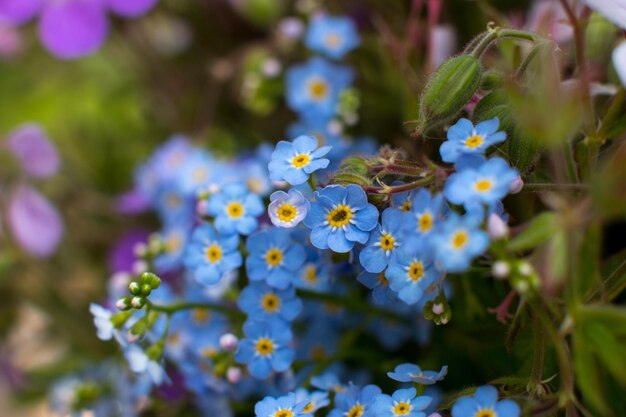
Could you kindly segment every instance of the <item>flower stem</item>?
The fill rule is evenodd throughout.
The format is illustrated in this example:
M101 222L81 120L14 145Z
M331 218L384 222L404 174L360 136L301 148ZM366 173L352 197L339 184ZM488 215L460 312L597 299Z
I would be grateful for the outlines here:
M427 177L404 184L399 185L395 186L389 186L385 185L381 186L367 186L363 187L366 193L375 194L386 194L390 195L394 194L408 191L431 184L435 180L435 176L432 174Z
M206 309L211 310L235 317L245 315L233 306L210 303L177 303L169 305L157 305L150 302L148 304L150 310L163 313L170 315L182 311L196 309Z

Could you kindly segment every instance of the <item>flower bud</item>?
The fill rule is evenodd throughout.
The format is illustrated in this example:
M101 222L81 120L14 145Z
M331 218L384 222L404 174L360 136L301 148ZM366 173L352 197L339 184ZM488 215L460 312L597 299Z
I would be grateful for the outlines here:
M144 334L148 328L147 321L145 318L142 318L138 320L130 327L130 334L136 336L140 336Z
M509 263L508 263L504 261L496 261L492 266L492 274L495 278L502 279L508 277L511 271L511 267L510 267Z
M242 374L241 368L237 367L229 367L226 372L226 378L231 384L235 384L239 382L241 380Z
M119 299L118 299L116 303L116 307L120 310L123 311L127 310L131 308L131 297L123 297Z
M437 315L438 315L442 314L445 310L444 306L440 303L435 303L437 304L433 304L432 308L432 312Z
M155 361L155 362L160 360L163 354L164 346L164 345L163 341L159 341L150 347L146 350L146 355L150 360Z
M499 240L505 238L509 235L509 230L508 226L500 216L492 212L487 219L487 231L489 235L492 240Z
M140 281L142 284L146 284L150 286L152 290L159 288L161 281L161 280L156 274L149 272L143 272L140 277Z
M151 294L152 290L152 287L148 284L147 283L142 285L141 284L140 293L142 296L147 297Z
M132 268L133 273L138 274L144 271L148 268L148 263L142 260L138 260L133 263Z
M219 343L222 348L223 349L227 351L235 351L238 345L238 338L234 335L231 333L226 333L221 336L219 340Z
M138 282L134 281L133 281L129 283L128 288L129 292L133 295L139 295L141 288Z
M460 55L447 60L433 73L421 97L417 132L423 132L430 127L451 117L458 113L473 96L479 86L482 74L482 67L479 60L471 55Z
M123 311L113 314L110 319L114 327L118 329L122 327L126 322L131 315L133 313L129 311Z
M145 256L148 250L148 246L145 243L141 242L137 242L133 247L133 252L137 257L141 257Z
M145 304L146 303L146 299L143 297L136 296L131 298L130 304L133 308L138 309L142 308Z
M525 276L529 276L534 273L534 270L530 263L523 261L518 266L518 270L520 274Z
M522 189L524 185L524 183L520 176L517 177L517 178L512 181L509 185L509 193L514 194L519 193Z

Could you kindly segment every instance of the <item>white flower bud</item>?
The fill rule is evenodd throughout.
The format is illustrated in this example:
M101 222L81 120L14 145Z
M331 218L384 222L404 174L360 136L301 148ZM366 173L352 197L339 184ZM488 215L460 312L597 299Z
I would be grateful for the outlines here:
M142 260L139 260L134 262L132 266L132 270L134 274L139 274L146 271L148 268L148 263Z
M492 240L499 240L504 238L508 236L509 230L508 226L500 216L494 213L489 215L487 222L487 230L489 235Z
M496 261L492 266L492 274L495 278L502 279L506 278L510 275L511 268L508 262L502 261Z
M196 210L198 214L203 215L207 213L207 207L208 203L206 199L203 199L198 201L196 206Z
M534 273L534 270L532 266L528 262L524 261L525 262L521 262L518 266L518 270L520 274L525 276L529 276Z
M437 304L433 304L432 308L432 312L437 315L439 315L443 313L445 309L444 308L443 304L439 303L435 303Z
M222 348L227 351L233 351L237 348L238 344L238 339L234 334L230 333L226 333L221 336L219 340L219 343Z
M129 305L126 298L122 298L118 299L115 305L120 310L124 310L128 309Z
M524 185L524 183L520 176L517 177L517 178L512 181L509 185L509 193L514 194L519 193L522 189Z
M233 384L237 383L241 380L242 374L241 368L235 367L229 367L226 372L226 377L229 382L229 383Z
M138 257L144 257L147 252L148 247L147 247L146 243L142 242L137 242L133 247L133 253Z
M273 78L280 74L282 68L281 63L277 59L273 58L268 58L263 62L261 70L264 75L269 78Z
M515 288L519 294L524 294L528 291L529 287L529 283L525 280L521 279L523 280L516 280L518 281L514 283Z
M137 309L142 307L144 302L143 303L143 299L139 297L133 297L131 300L131 305L133 308L137 308Z

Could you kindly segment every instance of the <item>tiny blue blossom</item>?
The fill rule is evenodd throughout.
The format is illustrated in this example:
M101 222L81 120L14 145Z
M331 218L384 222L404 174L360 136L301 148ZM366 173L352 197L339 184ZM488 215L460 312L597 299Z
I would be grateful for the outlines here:
M227 234L238 233L242 235L248 235L258 228L258 223L257 217L263 213L264 207L261 198L257 195L249 192L245 185L237 183L226 184L218 193L216 193L210 196L207 202L207 213L212 216L215 216L215 227L220 233Z
M238 249L239 241L238 235L219 235L211 225L207 224L203 224L195 229L192 235L191 240L186 249L183 261L185 265L192 273L195 279L200 283L206 285L212 285L218 283L224 274L241 266L243 262L242 256Z
M287 102L290 108L295 111L306 115L307 118L324 118L328 119L335 115L340 93L351 85L354 74L350 68L332 64L320 57L314 57L304 64L291 67L286 74Z
M298 288L304 288L320 292L328 292L330 285L330 267L332 264L328 253L321 253L317 250L309 245L305 246L306 255L306 259L304 264L297 274L294 280L294 285Z
M447 179L444 190L444 195L451 203L456 204L471 205L475 203L493 205L507 195L510 189L510 185L519 175L517 170L510 167L504 159L498 157L494 157L486 161L477 168L467 168L452 175Z
M447 131L447 141L443 142L440 148L440 153L443 161L452 163L456 162L459 157L465 154L484 154L489 147L495 144L500 143L506 140L506 133L502 131L498 131L499 125L499 120L496 116L495 118L482 122L475 126L469 120L462 118Z
M431 233L441 221L447 212L448 208L442 194L440 193L433 195L426 189L418 189L412 196L413 198L403 207L408 207L407 215L409 220L407 222L407 230L410 234L427 235Z
M297 403L301 403L305 404L302 413L305 414L311 414L319 409L324 407L331 403L328 397L328 393L324 391L314 391L310 392L303 388L300 388L295 391L296 399Z
M329 249L341 253L349 252L354 246L355 242L366 243L369 238L369 232L378 225L378 210L373 205L368 203L365 191L360 187L352 184L345 187L340 185L330 185L320 191L316 192L317 201L312 204L304 223L308 228L312 229L310 238L313 245L320 249Z
M286 181L292 185L297 185L302 184L308 180L310 174L320 169L326 168L329 164L329 160L323 157L331 150L331 146L323 146L318 149L318 141L314 136L306 135L302 135L293 140L293 142L283 141L278 142L268 165L271 179L275 181Z
M335 408L330 411L327 417L342 417L346 416L353 417L360 416L369 416L370 414L372 405L376 397L381 393L381 389L375 385L367 385L362 388L351 384L344 390L337 393L335 397Z
M91 303L89 310L93 316L93 320L95 325L97 329L97 335L100 340L111 340L113 336L115 329L112 322L111 323L111 318L113 313L109 310L95 303Z
M470 417L483 416L506 417L519 417L521 411L519 405L513 401L507 399L498 401L498 391L494 386L480 386L476 391L473 396L465 396L458 399L452 407L452 417Z
M402 211L392 208L388 208L383 211L381 225L374 229L370 235L367 245L359 254L359 259L361 264L367 272L376 273L381 272L390 264L392 264L398 250L402 244L403 237L401 232L404 229Z
M248 316L264 319L271 320L278 317L287 321L291 321L295 319L302 309L302 303L300 299L296 297L295 290L292 286L284 290L277 290L263 283L253 283L243 289L239 297L238 304L241 310L245 312Z
M398 294L398 298L410 305L418 303L424 296L429 291L429 287L436 282L440 274L436 269L433 262L433 256L425 238L421 237L415 237L400 248L393 264L391 264L386 272L386 276L389 282L389 287Z
M299 417L303 415L306 404L302 399L298 398L295 393L290 393L286 395L275 399L275 398L268 396L266 397L255 405L255 413L256 417Z
M381 394L377 396L372 406L372 417L426 417L424 410L432 403L432 398L428 396L417 396L416 388L398 389L390 396L385 394Z
M422 371L418 365L408 363L404 363L396 366L393 372L388 372L387 375L392 379L401 382L415 382L424 385L431 385L444 379L447 374L448 368L447 366L443 366L439 372L435 371Z
M334 17L326 15L319 15L312 19L306 35L305 42L307 47L315 51L335 59L339 59L359 45L360 40L354 24L352 20L346 17Z
M451 215L441 226L437 232L431 238L431 244L435 252L435 261L447 271L452 272L463 272L468 268L474 258L484 253L489 245L489 239L487 233L479 229L480 218L470 215L461 216L455 215Z
M297 272L302 266L305 260L306 254L303 246L294 242L287 230L276 228L271 228L256 232L247 239L246 246L249 254L246 260L246 267L248 278L252 281L258 281L265 280L269 286L284 290L292 283Z
M321 389L327 391L333 391L337 393L344 391L347 387L341 383L339 378L336 373L332 372L327 372L320 375L317 375L311 378L311 384L313 387Z
M296 189L291 189L286 193L283 191L276 191L270 195L270 203L268 207L268 213L270 220L275 226L285 228L292 228L296 226L306 217L310 204L308 200L303 196L301 192Z
M243 328L245 338L240 341L238 348L235 354L235 361L247 364L250 374L256 378L261 379L265 379L270 376L272 370L278 372L284 372L290 367L295 355L294 351L289 347L292 337L292 332L288 325L282 320L262 321L255 321L249 320L244 323Z

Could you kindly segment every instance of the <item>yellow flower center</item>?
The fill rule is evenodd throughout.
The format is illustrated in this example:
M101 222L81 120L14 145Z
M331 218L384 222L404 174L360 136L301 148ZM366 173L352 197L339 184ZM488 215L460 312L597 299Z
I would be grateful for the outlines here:
M380 241L381 248L386 251L389 251L395 248L395 240L392 235L387 233L381 236Z
M313 264L310 264L306 265L303 273L303 277L306 282L313 285L317 284L318 280L317 273L317 269L315 265Z
M275 412L274 417L292 417L293 415L292 410L282 409Z
M310 81L308 85L309 93L312 99L316 101L321 101L327 97L329 88L327 84L324 80L320 79L315 79Z
M313 409L314 407L313 403L309 402L309 403L305 405L304 410L303 408L302 413L306 414L310 413Z
M307 154L299 154L295 156L294 156L292 160L292 165L298 168L300 168L309 164L310 160L310 156Z
M329 212L327 218L328 222L331 227L339 228L347 225L350 221L352 217L352 213L350 207L346 205L339 205Z
M433 217L430 212L426 212L419 216L418 223L418 225L420 232L424 233L429 231L433 226L434 220L433 222Z
M389 282L386 277L384 271L378 274L378 282L381 284L379 285L388 286L389 284Z
M210 316L209 311L206 309L196 308L198 309L194 309L192 313L192 317L193 321L197 324L203 324L207 322Z
M410 279L415 282L422 278L422 277L424 273L424 268L422 262L418 261L414 261L409 267L408 274Z
M240 218L244 213L244 208L242 204L240 202L236 201L232 201L227 205L226 210L227 213L229 217L234 218Z
M361 417L364 411L364 407L360 404L358 403L352 407L348 412L345 417Z
M468 236L467 232L463 230L460 230L453 234L451 241L453 248L459 250L461 249L467 244L468 240Z
M267 264L271 267L275 267L281 265L283 260L283 253L280 249L276 248L271 248L273 249L270 249L266 252L265 257Z
M494 411L489 409L483 409L476 412L475 417L496 417L496 415Z
M339 45L341 41L341 37L338 35L334 33L329 33L331 34L326 35L325 40L326 45L330 47L335 47Z
M479 135L476 134L471 136L465 141L465 145L470 148L475 148L481 145L484 141L483 137Z
M268 312L272 313L277 312L279 308L281 303L279 298L276 294L272 293L268 293L263 296L261 304L263 309Z
M274 346L273 341L267 338L259 338L257 341L255 346L256 352L262 356L267 356L271 354L274 350Z
M405 201L402 205L401 209L403 212L407 212L411 210L412 206L412 203L409 201Z
M397 415L404 415L408 414L411 410L411 405L405 402L398 402L394 407L394 414Z
M491 180L489 179L484 179L477 181L475 184L475 189L480 192L486 192L490 190L492 188L493 184Z
M208 261L213 264L219 262L222 257L222 251L220 246L216 244L213 244L207 248L205 253Z
M277 211L277 215L280 221L289 222L293 220L297 216L298 212L295 206L288 203L284 203L278 207Z

